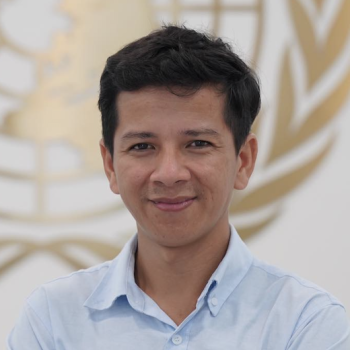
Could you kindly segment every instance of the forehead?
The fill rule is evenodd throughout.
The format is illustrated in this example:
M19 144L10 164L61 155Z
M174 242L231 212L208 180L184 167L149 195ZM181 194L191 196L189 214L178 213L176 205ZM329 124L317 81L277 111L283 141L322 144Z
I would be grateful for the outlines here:
M170 91L166 88L160 87L150 87L135 91L124 91L119 94L117 100L118 121L119 127L129 125L127 124L150 122L154 121L158 118L169 123L176 121L180 121L207 122L216 122L221 124L223 121L225 98L224 94L220 93L218 88L207 86L188 94L188 91L177 89Z

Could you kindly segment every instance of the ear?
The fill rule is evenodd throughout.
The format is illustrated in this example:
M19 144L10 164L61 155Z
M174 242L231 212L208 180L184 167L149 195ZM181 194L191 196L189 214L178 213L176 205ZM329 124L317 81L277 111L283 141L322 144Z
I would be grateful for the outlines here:
M234 185L234 189L240 190L244 189L248 184L251 175L252 175L257 157L258 147L257 139L255 135L251 133L248 136L245 142L242 146L239 152L237 160L238 164L238 167Z
M113 162L113 158L110 152L106 146L105 145L103 139L101 139L99 144L105 172L106 175L110 184L110 188L115 194L119 194L119 191L115 172Z

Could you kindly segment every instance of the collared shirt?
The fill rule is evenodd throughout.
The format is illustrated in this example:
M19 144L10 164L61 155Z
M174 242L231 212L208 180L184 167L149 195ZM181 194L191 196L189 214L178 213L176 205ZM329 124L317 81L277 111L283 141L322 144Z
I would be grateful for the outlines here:
M136 284L134 278L134 253L137 246L137 236L130 240L116 259L86 270L82 270L43 285L29 297L20 319L8 339L8 350L112 350L168 349L185 350L224 350L228 349L251 350L286 350L350 350L350 335L349 324L343 307L334 297L315 285L255 259L250 253L235 231L231 228L231 237L227 253L198 299L195 310L178 326Z

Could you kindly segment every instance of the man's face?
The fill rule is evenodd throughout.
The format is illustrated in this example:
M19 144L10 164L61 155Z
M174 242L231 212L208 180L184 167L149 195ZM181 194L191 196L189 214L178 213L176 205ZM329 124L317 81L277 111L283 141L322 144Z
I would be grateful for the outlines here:
M121 92L117 101L119 121L114 140L114 155L112 159L102 142L101 147L106 172L112 191L120 195L136 221L139 235L161 245L171 247L189 245L211 234L213 238L223 232L227 235L228 225L228 210L233 189L241 189L245 187L254 166L256 151L256 141L254 136L250 135L238 155L236 156L232 134L226 125L223 118L225 98L213 88L206 87L189 96L180 97L173 94L164 88L148 88L133 92Z

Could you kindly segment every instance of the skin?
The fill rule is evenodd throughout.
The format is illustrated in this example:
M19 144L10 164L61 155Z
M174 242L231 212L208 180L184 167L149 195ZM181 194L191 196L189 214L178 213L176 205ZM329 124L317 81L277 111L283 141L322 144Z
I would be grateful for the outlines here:
M138 231L138 247L135 270L135 279L140 288L151 297L176 324L180 324L195 308L196 302L210 277L224 256L229 242L229 231L228 210L233 190L245 188L253 171L257 153L257 141L253 133L249 135L236 156L232 133L226 125L223 118L225 97L208 85L189 96L183 97L176 96L164 88L148 88L133 92L122 92L118 97L117 105L119 117L119 124L115 134L113 158L101 140L100 146L106 174L112 191L116 194L120 194L125 204L136 220Z

